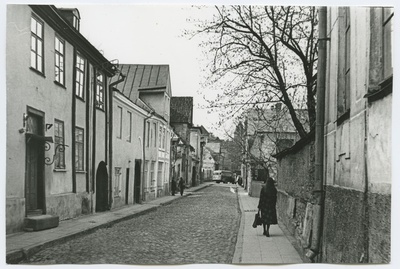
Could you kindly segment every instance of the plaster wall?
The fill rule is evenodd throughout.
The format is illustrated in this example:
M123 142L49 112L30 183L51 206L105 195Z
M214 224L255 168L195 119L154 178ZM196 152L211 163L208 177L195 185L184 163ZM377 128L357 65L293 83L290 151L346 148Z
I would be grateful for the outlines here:
M55 169L54 163L50 165L44 165L44 175L46 202L46 210L56 214L62 209L58 208L52 212L50 202L63 194L72 193L72 178L71 147L73 138L71 122L72 112L73 80L73 46L65 41L64 59L65 63L65 85L61 86L55 82L54 65L54 41L56 34L54 30L44 22L43 56L44 62L43 74L38 73L30 68L31 18L32 11L28 5L7 5L7 14L6 64L7 108L7 144L6 187L7 232L13 232L21 229L25 212L25 154L26 148L25 133L18 132L24 127L23 115L27 113L28 106L44 113L43 125L43 135L54 139L54 119L64 122L64 144L68 146L65 150L65 169ZM44 152L44 157L48 157L51 162L54 158L55 148L55 143L50 143L50 150Z
M121 97L114 97L113 114L113 166L111 172L113 174L112 178L113 208L126 205L126 188L128 188L128 204L134 204L134 183L135 159L143 160L143 150L142 141L145 115L136 108L135 108L133 104L130 105L120 100ZM119 133L120 112L118 107L122 107L122 133L121 138L118 137ZM117 177L115 175L115 167L121 167L120 183L116 184ZM118 196L115 196L115 189L118 184L121 191ZM128 111L132 114L131 124L131 134L129 134L130 128ZM127 168L129 168L129 181L127 185Z

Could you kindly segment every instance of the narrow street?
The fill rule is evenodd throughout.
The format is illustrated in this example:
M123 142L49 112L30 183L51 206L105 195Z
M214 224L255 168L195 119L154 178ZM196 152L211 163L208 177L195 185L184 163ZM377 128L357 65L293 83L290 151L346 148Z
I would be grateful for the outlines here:
M240 211L236 194L230 191L230 184L221 184L208 187L191 195L176 200L170 204L161 207L156 210L129 220L118 223L108 228L100 229L95 232L46 249L36 254L22 264L137 264L141 265L164 264L213 263L231 263L234 254L237 235L240 223Z

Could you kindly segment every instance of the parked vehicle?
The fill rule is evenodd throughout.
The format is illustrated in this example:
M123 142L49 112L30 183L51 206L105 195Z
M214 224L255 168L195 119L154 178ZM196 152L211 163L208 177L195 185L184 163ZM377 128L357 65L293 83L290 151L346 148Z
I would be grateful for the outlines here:
M234 183L235 183L235 180L232 172L231 171L223 170L215 170L213 174L213 181L217 183L223 182L224 183L229 183L227 182Z

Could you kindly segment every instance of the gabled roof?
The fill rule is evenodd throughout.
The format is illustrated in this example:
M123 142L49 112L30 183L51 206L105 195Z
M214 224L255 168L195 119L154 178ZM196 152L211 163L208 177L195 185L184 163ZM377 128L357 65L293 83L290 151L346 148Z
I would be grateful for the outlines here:
M142 94L149 94L157 92L166 92L170 97L171 95L170 74L169 69L169 65L153 65L131 64L119 64L119 71L126 76L125 81L116 85L115 88L131 100L136 103L136 101L139 97L139 91L141 95ZM114 82L118 78L113 78L110 83Z
M187 123L192 124L193 122L193 97L171 97L170 108L170 122L173 123Z

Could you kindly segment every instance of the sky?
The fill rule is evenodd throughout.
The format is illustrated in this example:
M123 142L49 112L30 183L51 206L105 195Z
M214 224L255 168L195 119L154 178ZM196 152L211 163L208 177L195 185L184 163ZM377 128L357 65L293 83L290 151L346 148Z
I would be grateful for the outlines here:
M56 4L57 7L77 7L81 16L81 27L80 32L110 61L116 59L122 64L168 64L170 69L172 96L192 96L194 100L193 125L203 125L210 131L220 136L225 135L217 127L218 115L207 113L207 109L201 108L207 105L202 96L205 91L208 96L213 93L201 88L201 83L204 79L204 75L201 71L206 65L207 61L203 55L204 50L199 47L200 38L190 38L184 35L184 30L195 29L194 22L189 22L189 18L210 18L215 8L201 9L187 5L137 5L131 4L73 5Z

